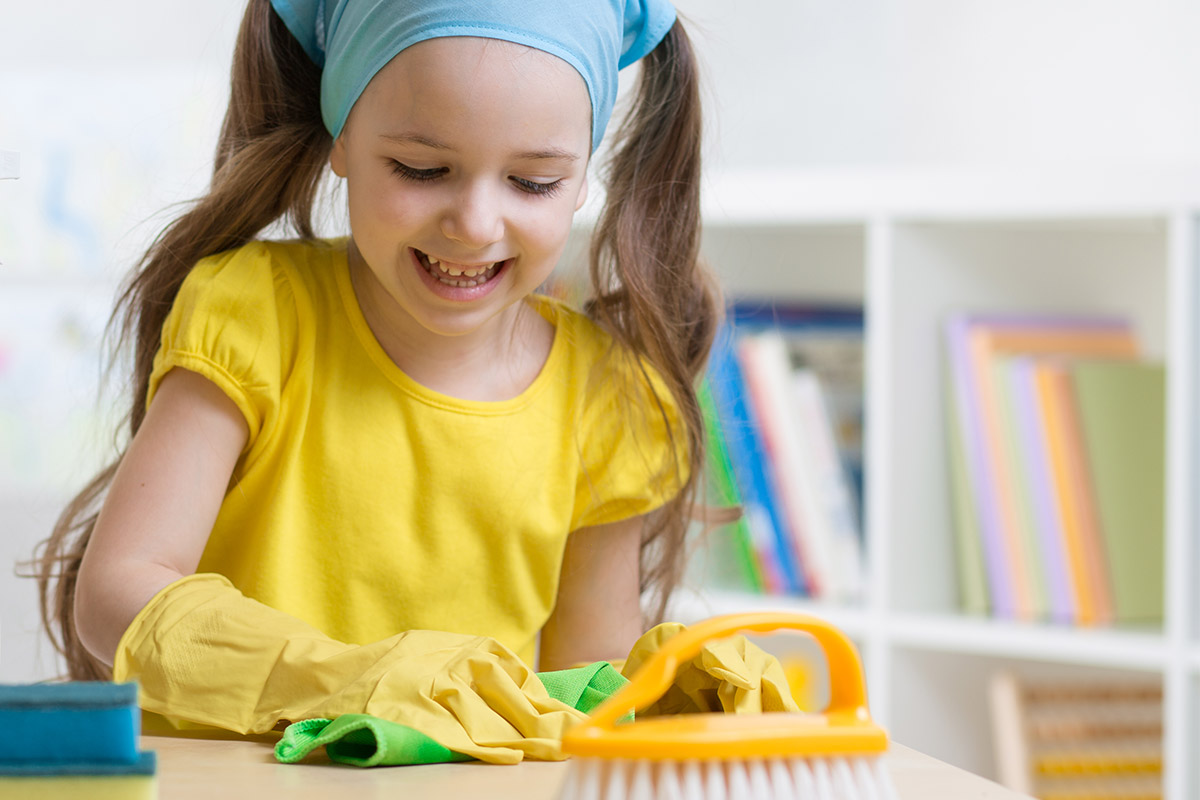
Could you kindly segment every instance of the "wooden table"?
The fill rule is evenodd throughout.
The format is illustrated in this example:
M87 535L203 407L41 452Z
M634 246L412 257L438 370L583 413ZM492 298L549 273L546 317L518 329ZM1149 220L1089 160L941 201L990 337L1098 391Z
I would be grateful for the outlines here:
M406 798L429 798L433 800L508 800L555 800L569 762L525 762L511 767L474 763L372 768L367 769L333 764L322 756L312 755L301 764L284 765L275 761L271 745L264 743L142 736L141 749L158 751L158 795L161 800L197 800L280 797L289 800L348 798L363 800ZM1022 800L1028 798L984 779L894 743L887 759L901 800Z

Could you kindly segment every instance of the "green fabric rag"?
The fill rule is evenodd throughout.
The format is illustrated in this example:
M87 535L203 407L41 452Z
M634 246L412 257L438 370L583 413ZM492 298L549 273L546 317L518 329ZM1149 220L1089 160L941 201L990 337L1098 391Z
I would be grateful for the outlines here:
M450 750L426 735L410 727L366 714L347 714L333 720L318 718L299 721L287 727L275 748L276 759L283 763L297 763L318 747L324 746L328 757L334 762L362 767L425 764L472 760L469 756ZM537 674L551 697L587 714L629 681L608 662L597 662L587 666Z

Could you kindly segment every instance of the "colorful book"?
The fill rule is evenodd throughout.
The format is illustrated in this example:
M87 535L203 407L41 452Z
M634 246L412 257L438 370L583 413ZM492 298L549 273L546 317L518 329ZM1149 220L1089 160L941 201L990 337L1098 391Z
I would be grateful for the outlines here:
M717 573L713 575L718 581L759 593L764 591L765 583L759 566L747 517L743 511L739 518L709 532L708 546L710 554L710 562ZM726 508L742 508L743 502L735 478L719 416L713 398L709 379L705 377L701 382L697 395L705 423L708 445L706 451L710 502Z
M778 493L775 475L761 438L761 432L749 406L745 381L734 352L735 342L732 328L725 324L719 332L710 357L709 374L714 402L728 449L731 467L741 495L759 566L767 590L773 593L806 594L807 588L790 552L791 535L775 499Z
M991 364L997 356L1024 354L1052 354L1117 356L1134 357L1137 348L1126 322L1108 318L1033 317L1003 314L957 315L947 322L947 338L956 422L961 427L958 435L970 498L966 503L976 515L992 613L1001 618L1032 619L1036 616L1030 564L1037 554L1030 552L1015 522L1014 475L1003 457L1004 433Z
M1116 621L1126 623L1161 623L1163 616L1164 593L1163 589L1165 510L1165 370L1161 364L1094 361L1074 364L1071 371L1082 437L1093 480L1101 535L1107 551Z
M829 598L835 583L832 544L832 537L819 513L819 503L811 476L808 457L803 448L803 437L789 387L790 367L782 337L777 329L768 329L759 333L742 335L736 343L737 358L742 369L752 410L761 430L766 453L777 479L776 503L785 517L790 537L787 548L803 578L810 597Z

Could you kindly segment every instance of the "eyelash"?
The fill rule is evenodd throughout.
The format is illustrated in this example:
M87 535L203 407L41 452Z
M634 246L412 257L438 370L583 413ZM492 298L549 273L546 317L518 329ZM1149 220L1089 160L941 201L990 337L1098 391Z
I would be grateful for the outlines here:
M401 178L419 183L435 180L445 174L447 168L417 169L392 159L392 171ZM517 185L519 189L529 194L545 197L551 197L558 193L563 183L561 179L548 183L539 183L515 176L510 179Z

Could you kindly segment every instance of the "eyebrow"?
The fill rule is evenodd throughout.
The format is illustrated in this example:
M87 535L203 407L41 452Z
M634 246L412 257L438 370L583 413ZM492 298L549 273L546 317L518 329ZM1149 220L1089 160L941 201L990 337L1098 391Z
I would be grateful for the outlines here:
M398 133L381 134L380 138L397 144L414 144L437 150L445 151L454 149L443 142L415 133L402 132ZM579 156L571 151L557 147L552 146L541 149L521 152L514 155L517 160L554 160L574 162L579 160Z

